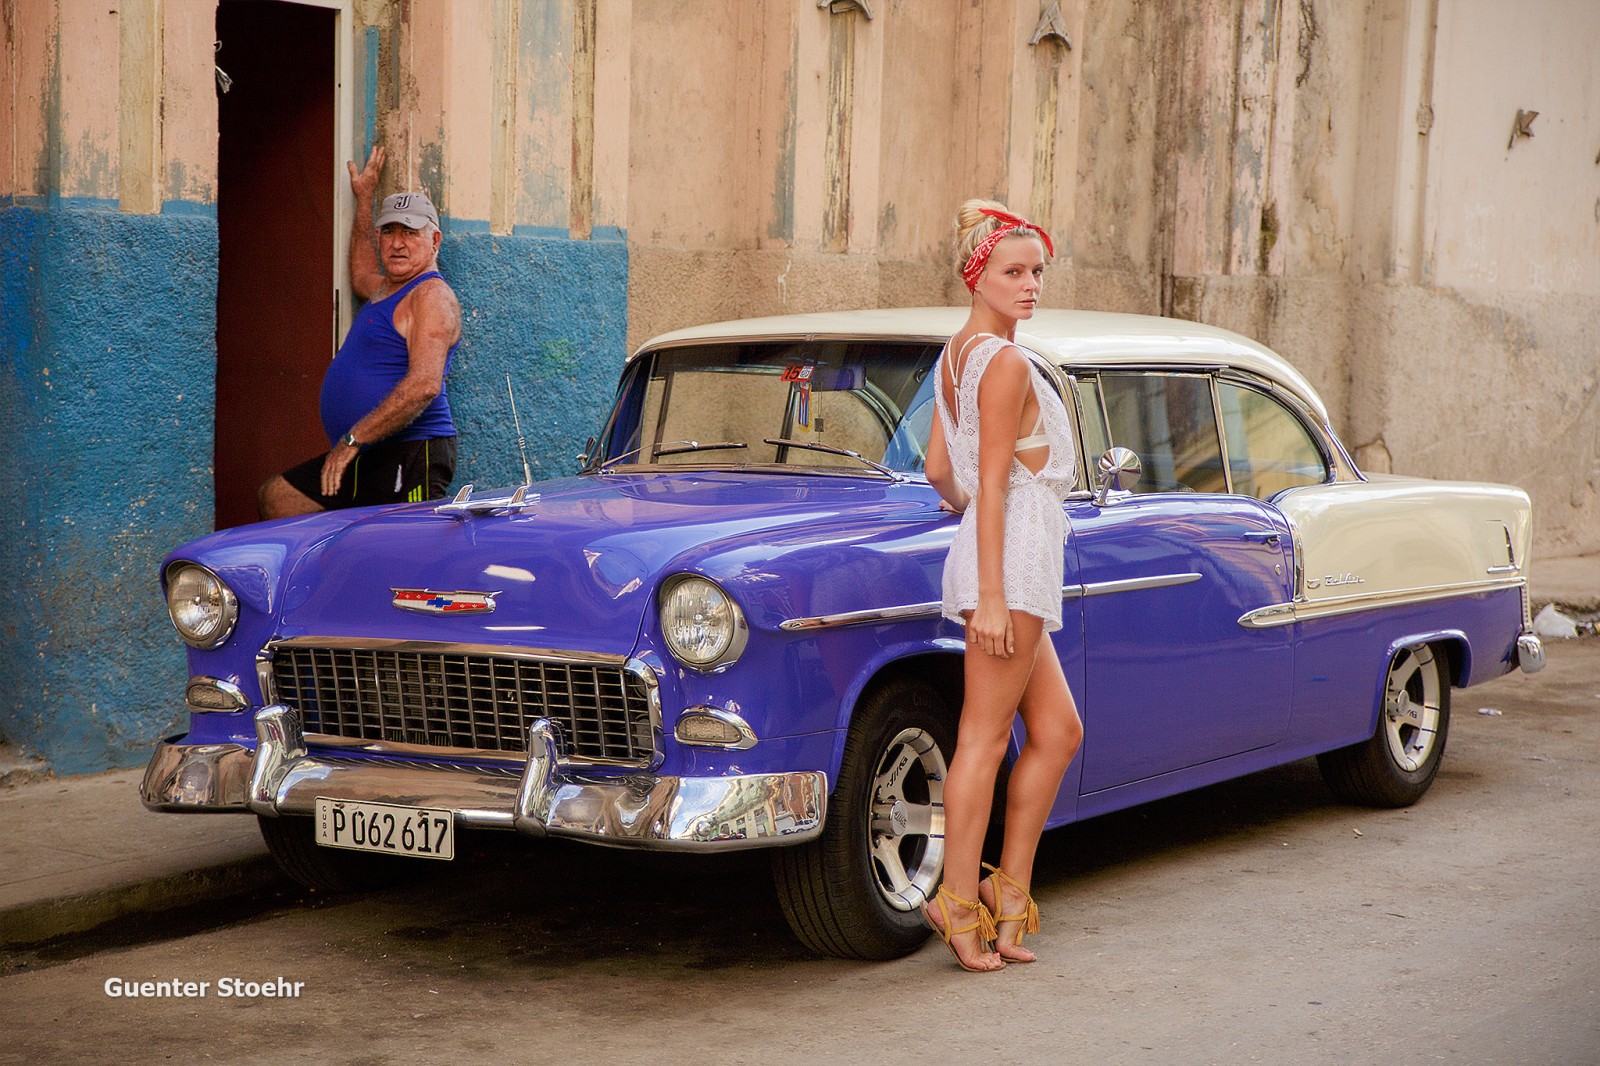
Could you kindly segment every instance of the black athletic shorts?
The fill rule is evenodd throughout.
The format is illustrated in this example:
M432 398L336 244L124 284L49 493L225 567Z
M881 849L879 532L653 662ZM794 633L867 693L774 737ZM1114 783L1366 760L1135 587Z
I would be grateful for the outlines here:
M365 447L346 469L337 496L324 496L321 491L321 474L327 452L283 472L282 476L292 487L327 509L438 499L444 496L454 475L457 451L457 437L451 436L411 441L381 441Z

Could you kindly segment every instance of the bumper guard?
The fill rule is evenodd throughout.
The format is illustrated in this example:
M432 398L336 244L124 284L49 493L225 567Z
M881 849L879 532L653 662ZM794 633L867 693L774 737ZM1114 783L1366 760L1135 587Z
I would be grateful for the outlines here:
M596 844L656 850L717 851L800 843L821 834L827 798L827 775L816 771L699 778L634 773L623 776L578 775L559 769L555 728L543 718L529 728L529 754L519 778L490 768L309 754L298 715L292 708L273 704L256 713L257 751L235 744L185 745L178 736L161 741L145 772L140 792L146 808L169 812L252 812L268 816L313 814L317 797L450 809L460 826L517 830L531 835L573 838Z

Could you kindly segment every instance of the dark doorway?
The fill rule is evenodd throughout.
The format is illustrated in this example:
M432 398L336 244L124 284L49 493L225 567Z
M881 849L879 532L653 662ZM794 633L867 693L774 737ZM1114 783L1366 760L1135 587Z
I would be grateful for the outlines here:
M217 380L215 443L215 526L220 529L257 520L255 490L267 477L327 449L318 414L319 383L333 353L335 329L334 228L335 11L275 0L224 0L217 8L218 65L231 79L231 89L219 97Z

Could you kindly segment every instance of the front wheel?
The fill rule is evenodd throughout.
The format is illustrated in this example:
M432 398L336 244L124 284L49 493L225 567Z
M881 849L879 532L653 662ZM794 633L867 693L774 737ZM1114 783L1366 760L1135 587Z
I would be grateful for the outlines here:
M1371 739L1318 756L1319 767L1329 788L1344 801L1378 807L1404 807L1415 803L1427 791L1436 776L1447 741L1450 713L1450 689L1447 660L1442 652L1425 643L1400 649L1389 666L1377 729Z
M781 907L797 938L814 952L849 958L881 960L901 957L917 949L930 934L918 911L939 883L944 857L943 785L954 746L953 718L944 699L928 684L904 678L886 683L861 702L847 736L839 778L832 794L823 835L805 844L773 850L773 871Z
M361 891L404 882L415 876L420 860L325 847L315 843L311 818L292 816L258 816L259 826L269 853L282 871L303 886L317 891L337 894Z

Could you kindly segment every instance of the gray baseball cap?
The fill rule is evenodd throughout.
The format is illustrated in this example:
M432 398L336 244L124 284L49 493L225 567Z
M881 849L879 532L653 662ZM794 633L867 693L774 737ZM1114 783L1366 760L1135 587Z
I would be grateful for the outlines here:
M425 192L416 191L394 194L385 198L375 224L378 229L390 223L398 223L411 229L421 229L428 223L439 229L439 218L437 210Z

